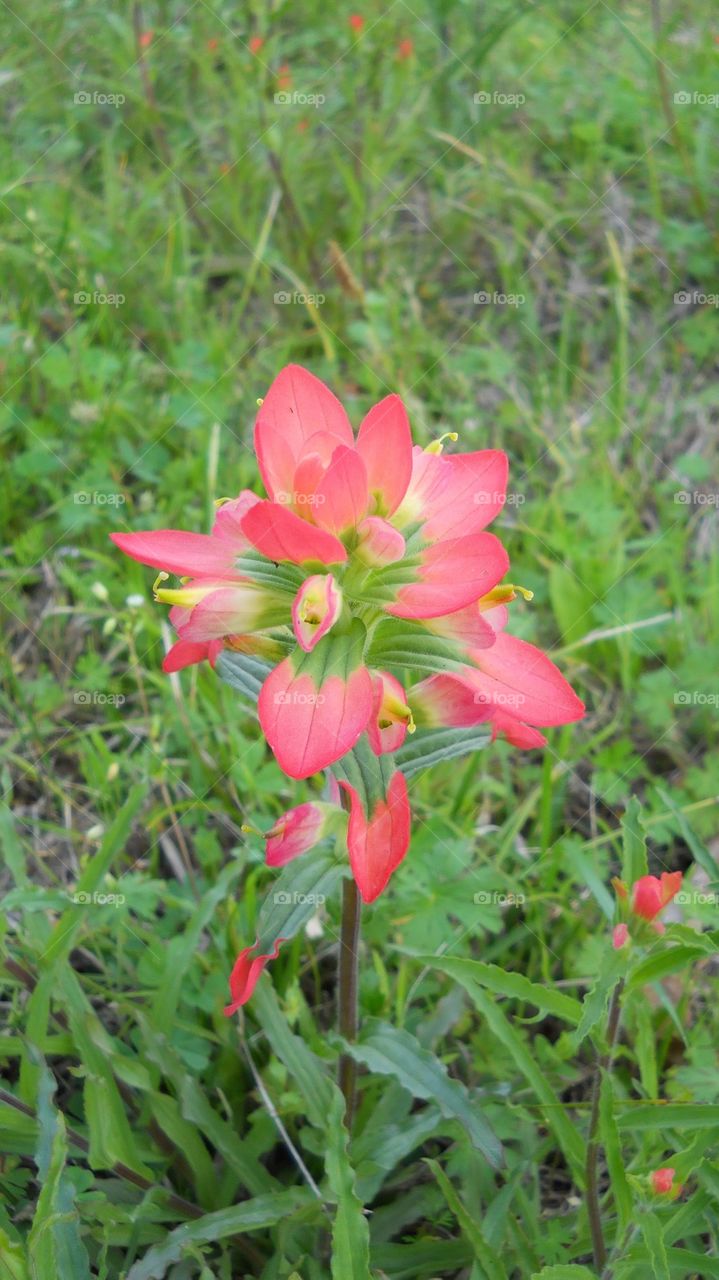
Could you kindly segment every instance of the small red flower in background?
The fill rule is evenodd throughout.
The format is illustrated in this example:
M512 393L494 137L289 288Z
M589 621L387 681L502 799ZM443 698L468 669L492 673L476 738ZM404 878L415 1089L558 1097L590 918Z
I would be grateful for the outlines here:
M213 37L207 40L207 48L210 52L214 52L217 50L219 43L218 39Z
M412 38L406 38L401 40L397 47L397 59L400 61L406 61L412 58L414 54L414 44Z
M652 1172L651 1177L651 1183L653 1191L658 1195L666 1196L679 1193L680 1187L674 1187L674 1181L676 1172L673 1167L663 1167Z
M646 939L653 934L660 934L664 932L664 925L656 918L679 892L682 882L682 872L662 873L660 878L650 875L640 877L631 887L631 892L623 881L615 878L612 883L625 913L629 910L631 923L637 928L638 935L641 941L643 929ZM625 945L630 935L629 923L621 922L613 930L613 947L618 949ZM648 931L644 922L650 926Z
M645 876L636 881L633 887L632 900L632 911L637 915L648 921L653 921L656 917L678 893L681 887L682 879L682 873L678 871L671 873L662 873L661 878L650 875Z
M262 48L264 44L264 40L261 36L255 35L249 38L248 45L249 51L255 56Z
M139 45L141 49L147 49L152 43L154 36L154 30L146 30L139 35Z
M359 34L364 29L365 22L364 18L358 14L351 14L349 17L349 24L352 30Z

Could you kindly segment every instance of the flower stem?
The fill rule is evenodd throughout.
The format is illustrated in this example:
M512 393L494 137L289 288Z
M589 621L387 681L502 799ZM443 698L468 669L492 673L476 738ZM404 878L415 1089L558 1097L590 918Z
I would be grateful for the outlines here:
M598 1058L592 1091L590 1119L586 1160L586 1201L595 1267L601 1273L606 1263L607 1254L602 1228L598 1184L598 1161L600 1146L598 1134L601 1088L603 1074L610 1068L620 1020L620 1000L624 985L623 979L614 988L610 1004L607 1027L607 1051Z
M342 916L339 961L339 1032L348 1041L355 1041L358 1029L358 955L361 909L359 894L354 879L348 877L343 883ZM339 1064L339 1085L345 1098L347 1127L351 1130L355 1101L356 1063L349 1054L342 1054Z

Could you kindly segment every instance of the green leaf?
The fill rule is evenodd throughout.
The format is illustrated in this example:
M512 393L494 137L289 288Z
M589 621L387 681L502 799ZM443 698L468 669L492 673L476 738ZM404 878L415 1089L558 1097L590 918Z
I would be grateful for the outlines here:
M123 1163L145 1178L152 1180L153 1173L143 1162L138 1149L138 1136L130 1124L108 1060L107 1046L112 1042L88 1001L72 969L64 966L58 976L58 994L62 996L68 1015L72 1034L85 1071L84 1082L85 1116L89 1132L88 1162L93 1169L110 1169L117 1163Z
M652 1274L656 1280L671 1280L669 1265L661 1224L655 1214L643 1213L640 1219L641 1232L648 1252L652 1268Z
M499 966L479 961L450 957L421 955L416 958L423 965L436 968L458 981L471 996L476 984L497 994L529 1003L542 1012L556 1016L575 1025L579 1023L582 1015L582 1007L579 1001L555 990L551 987L532 982L523 975L506 971Z
M617 1212L619 1230L623 1232L631 1219L633 1209L633 1198L625 1170L618 1130L614 1115L614 1098L609 1074L604 1073L601 1084L599 1122L600 1137L603 1145Z
M664 947L644 958L629 973L626 984L627 991L658 981L681 969L685 969L692 963L706 954L703 947L679 945L672 947Z
M355 1188L355 1173L348 1158L348 1135L344 1125L345 1103L343 1096L336 1086L332 1086L332 1096L327 1117L327 1142L325 1160L328 1183L337 1206L332 1232L332 1258L331 1263L333 1280L372 1280L369 1264L369 1226Z
M279 937L288 940L296 935L336 889L343 877L349 874L349 866L337 862L332 851L320 846L283 868L273 885L259 912L257 924L258 954L271 954Z
M557 1264L544 1267L541 1271L532 1273L531 1280L596 1280L596 1273L584 1266L572 1264Z
M28 1270L27 1254L21 1243L11 1240L4 1230L0 1229L0 1262L2 1266L2 1280L30 1280L30 1274Z
M446 1174L437 1161L428 1158L425 1162L432 1171L442 1191L448 1206L455 1216L463 1234L472 1246L475 1258L488 1280L507 1280L507 1273L501 1258L487 1242L478 1223L466 1208Z
M45 968L52 969L66 956L75 944L75 936L84 923L86 915L82 908L83 902L96 891L109 870L114 858L124 850L134 822L147 792L149 783L144 782L132 787L125 802L108 829L97 852L88 863L77 882L75 894L81 900L65 911L57 923L40 961Z
M473 984L472 988L467 990L477 1010L486 1020L489 1030L504 1046L545 1109L545 1120L554 1133L581 1187L584 1180L584 1145L579 1134L570 1121L564 1108L522 1037L509 1021L502 1010L480 989L479 985Z
M468 728L448 728L429 730L418 728L415 734L407 737L403 746L392 755L396 764L408 778L437 764L452 760L485 748L489 744L491 735L485 724Z
M67 1140L64 1116L53 1107L55 1080L36 1051L36 1061L40 1068L37 1115L39 1130L36 1158L41 1189L28 1239L28 1250L32 1280L44 1280L50 1276L55 1280L90 1280L89 1259L79 1233L79 1216L75 1202L75 1187L66 1175Z
M175 1098L168 1094L150 1091L147 1096L155 1119L159 1127L184 1157L191 1172L192 1179L201 1205L210 1208L218 1202L214 1199L217 1189L217 1176L213 1161L195 1127L185 1119Z
M639 1104L631 1107L618 1117L618 1126L621 1131L632 1131L637 1132L650 1130L685 1129L702 1129L708 1127L719 1127L719 1104L677 1103L659 1103L652 1104Z
M264 682L272 669L272 664L259 657L240 653L223 648L215 665L215 671L224 682L239 692L254 710Z
M366 1019L359 1042L343 1044L344 1050L374 1073L395 1077L413 1096L434 1102L445 1117L459 1121L474 1145L494 1168L502 1167L503 1159L501 1144L475 1102L471 1100L464 1085L448 1076L447 1069L433 1054L422 1048L417 1040L406 1030L395 1028L376 1019Z
M171 1265L181 1260L186 1246L215 1242L241 1233L264 1229L272 1226L295 1213L316 1204L318 1215L321 1206L305 1188L295 1188L247 1200L238 1205L211 1213L175 1229L160 1243L152 1247L143 1258L130 1268L125 1280L162 1280Z
M332 1103L333 1085L327 1075L325 1066L309 1048L303 1039L293 1034L281 1010L272 984L267 974L263 974L258 982L252 1001L252 1013L264 1031L273 1052L284 1064L299 1087L307 1109L307 1116L311 1123L325 1131Z
M582 1005L582 1016L578 1027L574 1035L574 1043L578 1047L590 1032L594 1029L604 1016L610 994L625 972L627 964L627 956L622 949L614 950L607 941L606 949L603 956L596 982L586 995Z
M622 820L623 854L622 877L626 885L630 886L637 880L648 873L648 867L646 849L646 838L641 818L642 806L636 796L631 796Z
M433 634L424 627L410 621L386 619L380 622L373 631L366 655L368 665L383 668L409 668L417 672L438 673L463 670L470 664L458 646L451 641Z
M656 784L656 790L663 802L673 815L680 832L697 864L705 871L709 878L711 883L716 880L718 870L716 860L700 839L695 834L685 816L669 794L660 786Z

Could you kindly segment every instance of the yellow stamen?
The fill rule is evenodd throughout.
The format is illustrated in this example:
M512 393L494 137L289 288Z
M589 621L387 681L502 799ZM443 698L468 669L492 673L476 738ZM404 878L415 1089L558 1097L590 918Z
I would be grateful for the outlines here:
M256 403L258 407L262 406L264 402L264 398L257 398Z
M215 499L213 504L217 510L233 500L228 497L223 497L221 498Z
M201 601L212 588L202 587L193 589L183 588L172 589L164 588L154 590L154 597L156 602L187 607L193 606Z
M488 593L480 599L478 603L480 610L491 607L495 605L509 603L516 599L518 592L527 601L531 601L535 595L532 591L517 584L508 583L498 585Z
M158 584L169 579L169 574L164 571L160 571L157 576L153 584L153 593L156 593L158 589Z
M446 432L436 440L429 444L424 451L429 454L436 455L440 455L443 451L443 442L448 439L455 443L458 439L458 433L454 432Z

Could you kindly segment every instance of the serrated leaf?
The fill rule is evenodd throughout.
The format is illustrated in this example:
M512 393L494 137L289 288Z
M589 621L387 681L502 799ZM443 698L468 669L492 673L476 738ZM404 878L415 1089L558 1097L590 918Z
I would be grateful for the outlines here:
M162 1280L171 1265L181 1260L187 1245L211 1243L250 1231L265 1229L299 1211L317 1205L318 1216L321 1211L318 1203L305 1188L295 1188L244 1201L238 1205L211 1213L175 1229L160 1243L152 1247L143 1258L130 1268L125 1280Z
M327 1118L325 1165L329 1186L337 1206L332 1229L332 1253L331 1264L333 1280L372 1280L369 1265L369 1226L355 1188L356 1177L348 1157L348 1135L344 1125L345 1103L343 1095L334 1085Z
M417 729L416 733L408 737L402 747L393 754L394 762L407 778L434 766L486 748L490 741L490 732L484 724L468 728L448 728L428 730Z
M596 981L585 997L582 1006L582 1016L574 1036L574 1043L578 1047L590 1032L594 1029L604 1016L610 994L626 971L628 960L623 949L615 950L607 943Z
M671 1280L669 1265L661 1224L656 1216L650 1213L643 1213L640 1219L640 1227L652 1267L652 1274L655 1280Z
M582 1007L579 1001L556 990L552 987L532 982L523 975L507 971L499 966L474 960L451 957L425 955L417 957L418 962L428 967L434 967L454 978L471 994L475 984L500 995L530 1003L542 1012L556 1016L576 1026L582 1017Z
M434 1102L445 1117L459 1120L474 1145L494 1168L502 1167L503 1159L501 1144L463 1084L449 1077L446 1067L408 1032L372 1018L366 1020L358 1042L350 1044L344 1042L344 1050L374 1073L394 1076L413 1096Z

